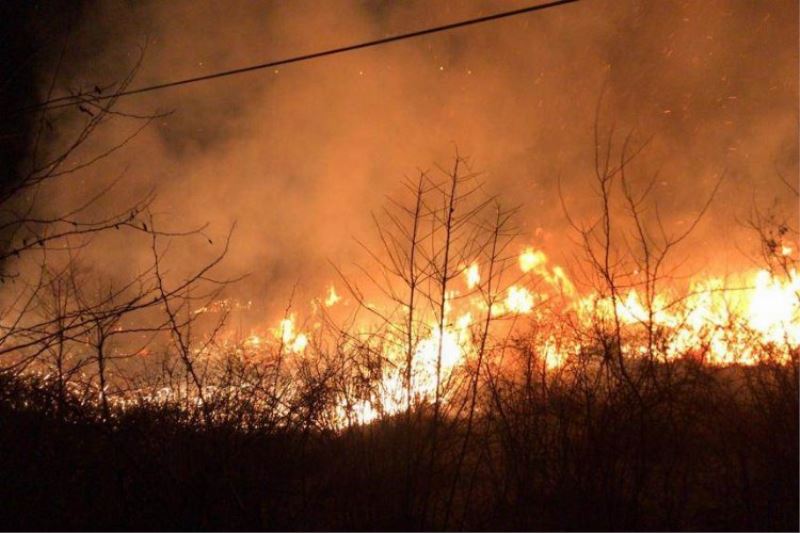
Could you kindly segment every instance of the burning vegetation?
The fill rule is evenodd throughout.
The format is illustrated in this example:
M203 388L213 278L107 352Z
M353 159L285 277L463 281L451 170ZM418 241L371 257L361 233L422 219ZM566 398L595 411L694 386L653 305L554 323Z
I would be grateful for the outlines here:
M170 113L141 114L117 109L143 62L144 52L120 82L54 97L55 77L44 110L30 116L28 145L12 178L0 183L0 478L16 481L0 484L0 525L18 529L531 530L796 530L798 525L798 400L800 381L800 229L780 201L766 211L755 202L743 227L754 237L756 258L732 274L696 267L687 257L712 255L729 244L711 249L695 238L730 177L720 169L692 190L692 215L667 216L658 176L647 176L637 164L652 145L634 132L623 137L601 126L604 91L595 111L589 180L518 198L509 186L494 188L458 150L447 165L421 171L397 184L367 231L355 234L355 259L327 264L323 280L301 276L287 297L282 277L271 286L252 282L227 263L241 246L235 222L221 238L212 224L182 227L152 189L122 189L123 178L93 180L96 167L115 157L152 124L167 128ZM536 220L544 203L559 205L564 232L553 245L525 224ZM798 205L797 184L780 176L785 188L774 193ZM128 133L101 135L111 121L134 125ZM303 229L310 212L303 203L302 215L279 221ZM692 100L686 95L674 112L688 114ZM336 223L324 212L320 224ZM369 212L348 215L370 220Z
M126 505L149 502L145 485L196 481L199 466L164 477L156 471L177 459L177 439L198 440L190 452L201 465L220 450L245 450L251 459L229 458L219 479L202 478L222 509L218 516L158 493L153 517L134 510L125 523L133 527L164 527L170 508L198 514L174 523L204 527L395 528L729 528L744 523L778 529L796 520L798 358L800 354L800 291L796 230L773 219L754 219L762 239L763 267L724 279L697 275L680 284L675 280L671 253L681 250L705 210L677 234L648 214L647 185L640 194L625 173L630 160L623 146L618 165L612 165L610 147L597 174L599 217L581 224L564 209L584 250L573 275L523 238L514 224L516 213L488 195L465 159L457 155L451 168L421 174L374 219L377 247L363 246L366 264L334 268L334 279L320 296L303 305L293 296L283 315L245 332L235 326L235 316L253 305L224 296L231 280L218 280L213 272L228 250L187 278L170 284L163 268L164 254L156 218L134 212L123 222L151 240L152 266L128 286L87 291L93 285L71 260L60 271L42 267L40 283L26 293L14 324L6 326L1 350L7 362L2 409L19 425L31 418L66 423L64 431L93 434L107 461L126 476L143 467L142 479L107 480L114 508L103 510L116 521ZM613 195L622 195L626 222L609 207ZM250 468L242 461L261 461L258 473L230 472L229 468ZM723 487L754 507L719 499ZM271 483L287 484L288 494L276 492ZM85 478L58 478L69 487ZM138 442L157 457L144 457ZM28 523L11 511L12 523Z

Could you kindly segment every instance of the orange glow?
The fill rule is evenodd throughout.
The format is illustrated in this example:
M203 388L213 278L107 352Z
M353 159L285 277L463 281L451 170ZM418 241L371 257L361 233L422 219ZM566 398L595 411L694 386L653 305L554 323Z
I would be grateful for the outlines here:
M519 257L519 265L523 273L527 273L544 265L548 261L544 253L540 251L536 251L529 247L528 246Z
M505 303L507 311L510 312L520 314L527 314L532 310L534 302L534 298L530 291L524 287L512 286L509 288Z
M335 288L332 284L329 288L328 295L324 301L325 307L331 307L341 300L341 298L336 292Z
M477 263L472 263L469 267L465 269L464 273L467 286L469 289L473 289L479 284L481 279L480 274L479 268Z
M281 321L275 332L276 337L280 339L282 346L294 353L299 353L303 352L308 344L308 339L306 334L296 332L294 315L291 315Z
M585 331L596 331L597 326L612 334L618 320L622 352L627 357L648 357L664 362L686 357L700 357L711 365L757 364L765 351L758 346L772 345L770 353L785 361L800 345L800 275L794 270L782 278L762 269L727 283L718 278L699 279L690 284L688 291L682 297L672 289L657 292L649 303L636 288L627 290L616 299L593 292L579 294L563 267L551 264L544 252L528 247L518 257L520 271L532 277L529 282L519 282L503 288L491 307L491 320L512 316L525 317L526 321L514 321L522 328L529 318L543 334L532 341L531 347L548 371L557 371L581 352L587 341L571 337L556 325L575 321ZM342 398L333 416L335 426L368 423L382 416L403 412L411 402L448 401L448 390L444 385L476 359L479 344L473 326L485 320L488 306L481 296L463 297L457 289L446 292L442 329L435 314L416 317L422 321L414 336L413 345L409 348L401 316L378 345L368 344L370 350L379 350L383 359L376 387L367 396L356 399ZM274 329L274 337L287 353L302 356L309 348L309 339L292 314L282 319ZM479 263L473 262L463 269L463 283L469 290L480 283ZM253 350L267 350L272 341L253 332L244 343ZM324 303L327 308L344 300L330 284ZM371 340L371 325L355 325L357 335ZM411 351L410 391L406 390L405 365ZM377 303L368 303L367 308L391 316ZM654 340L648 344L647 331L653 331Z

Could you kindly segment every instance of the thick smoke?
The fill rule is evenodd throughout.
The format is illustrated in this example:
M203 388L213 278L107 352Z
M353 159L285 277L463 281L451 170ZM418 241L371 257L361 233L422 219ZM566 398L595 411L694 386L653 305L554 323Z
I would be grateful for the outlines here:
M798 210L779 177L796 180L798 172L798 11L797 2L687 1L662 2L590 0L512 19L304 63L125 99L118 109L133 113L171 111L111 158L85 172L80 185L53 192L53 204L70 203L124 170L116 200L120 205L155 186L160 220L173 229L207 223L216 246L234 221L237 225L227 266L231 272L252 274L237 290L255 299L285 299L287 287L298 279L314 288L333 276L328 261L346 265L360 254L353 238L370 235L370 212L380 209L387 195L399 193L401 177L448 163L457 148L482 174L488 190L510 205L519 205L523 238L565 263L574 252L556 188L560 178L565 199L579 218L591 215L595 108L602 93L600 130L614 127L619 137L634 129L638 140L653 138L634 169L641 179L659 172L654 195L675 228L688 222L721 174L727 175L714 205L690 244L694 268L721 273L749 265L741 250L752 251L754 244L741 224L754 200L764 205L777 199L795 220ZM59 89L100 87L120 79L135 62L141 46L148 45L135 87L314 51L524 5L529 2L343 2L180 2L101 2L85 10L71 37ZM111 274L134 264L147 250L99 241L97 266ZM201 239L178 245L170 252L175 263L195 261L215 249ZM121 118L98 132L93 143L96 150L137 126Z

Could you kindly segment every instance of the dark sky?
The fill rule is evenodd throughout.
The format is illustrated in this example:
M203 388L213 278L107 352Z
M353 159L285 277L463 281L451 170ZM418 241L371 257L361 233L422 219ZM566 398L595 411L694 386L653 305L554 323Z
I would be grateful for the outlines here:
M706 221L698 229L690 250L694 268L721 273L747 264L741 250L751 251L754 243L741 224L754 200L763 206L775 201L796 221L797 206L778 176L798 179L798 2L589 0L580 3L455 32L123 100L118 108L130 112L171 111L112 159L86 173L79 186L51 192L53 206L75 202L112 175L126 171L121 199L156 186L164 223L187 226L208 221L217 237L235 220L238 226L229 268L252 273L247 290L257 295L298 277L311 281L331 277L327 259L346 264L358 255L352 236L365 237L370 231L369 211L379 209L388 194L398 193L400 178L438 163L446 164L457 146L483 174L487 188L509 204L521 205L522 242L543 248L560 262L567 262L573 251L555 187L560 176L568 202L578 217L592 217L593 126L597 102L605 86L600 125L604 132L613 125L620 136L634 130L636 139L653 138L633 169L639 182L659 172L654 197L674 228L687 224L722 172L727 177ZM146 43L145 56L134 87L327 48L521 6L529 2L392 2L203 2L194 0L169 2L91 2L68 10L60 3L34 4L44 11L14 45L15 55L37 44L42 57L25 68L18 95L42 94L67 28L71 28L66 57L55 91L109 84L123 77ZM136 127L135 121L117 120L96 135L89 149L100 150ZM135 264L135 246L121 249L102 248L101 269ZM61 131L67 131L84 117L72 110L60 118ZM189 246L174 253L190 258L206 252ZM45 40L42 20L60 28ZM19 8L29 20L34 8Z

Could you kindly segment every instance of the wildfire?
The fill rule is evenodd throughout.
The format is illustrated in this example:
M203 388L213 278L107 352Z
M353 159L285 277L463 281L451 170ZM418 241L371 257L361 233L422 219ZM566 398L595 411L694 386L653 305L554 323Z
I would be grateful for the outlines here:
M785 340L794 345L800 344L800 323L798 323L798 301L800 293L800 275L795 271L791 271L789 281L783 282L774 278L768 271L760 270L755 277L755 288L747 310L747 316L749 323L754 329L762 334L765 339L777 343Z
M530 291L524 287L514 286L509 287L505 303L505 308L508 312L520 314L528 314L533 308L534 302L534 298Z
M532 248L528 247L519 255L519 262L520 268L523 273L527 273L534 270L537 270L547 262L547 256L541 251L537 251Z
M470 290L474 288L479 284L481 279L480 276L479 268L477 263L472 263L469 267L464 270L464 274L467 286Z
M548 261L546 254L542 251L528 247L523 250L519 257L519 266L522 273L535 275L549 285L558 292L571 296L575 294L575 288L573 284L569 279L562 267L557 265L550 270L547 265Z
M293 353L300 353L304 351L308 344L308 338L306 334L296 332L295 319L294 315L290 315L279 322L279 326L275 331L276 336L280 341L282 346Z
M455 286L445 294L444 318L433 313L419 317L411 336L411 347L407 336L396 332L407 331L402 313L377 345L369 344L365 347L380 354L377 385L365 396L356 393L357 399L343 397L335 414L335 425L370 422L383 415L402 412L411 402L447 400L447 389L444 385L475 361L480 344L476 324L509 316L529 317L544 334L535 338L531 347L549 372L565 366L586 344L587 340L570 337L568 332L556 329L556 324L577 323L586 331L613 333L619 331L622 352L627 357L648 357L665 362L685 357L699 357L709 365L756 364L768 352L785 360L800 347L800 276L794 269L784 277L763 270L726 282L718 277L694 281L684 295L666 289L648 297L634 287L616 295L580 294L564 269L551 263L544 252L527 247L518 256L518 269L529 280L501 287L490 310L484 295L471 292L482 283L481 273L477 261L463 267L460 288ZM275 338L288 354L302 354L309 348L309 336L298 327L295 314L283 318L273 330ZM255 350L266 349L271 340L254 334L246 340L246 345ZM323 301L327 309L344 300L331 284ZM371 332L368 326L358 326L357 333L368 339ZM512 328L507 321L495 323L494 328ZM381 314L380 304L370 304L370 310ZM404 371L410 354L411 372ZM760 346L774 347L766 352Z
M329 288L327 296L324 301L325 307L331 307L341 300L341 297L337 293L334 286L332 284Z

